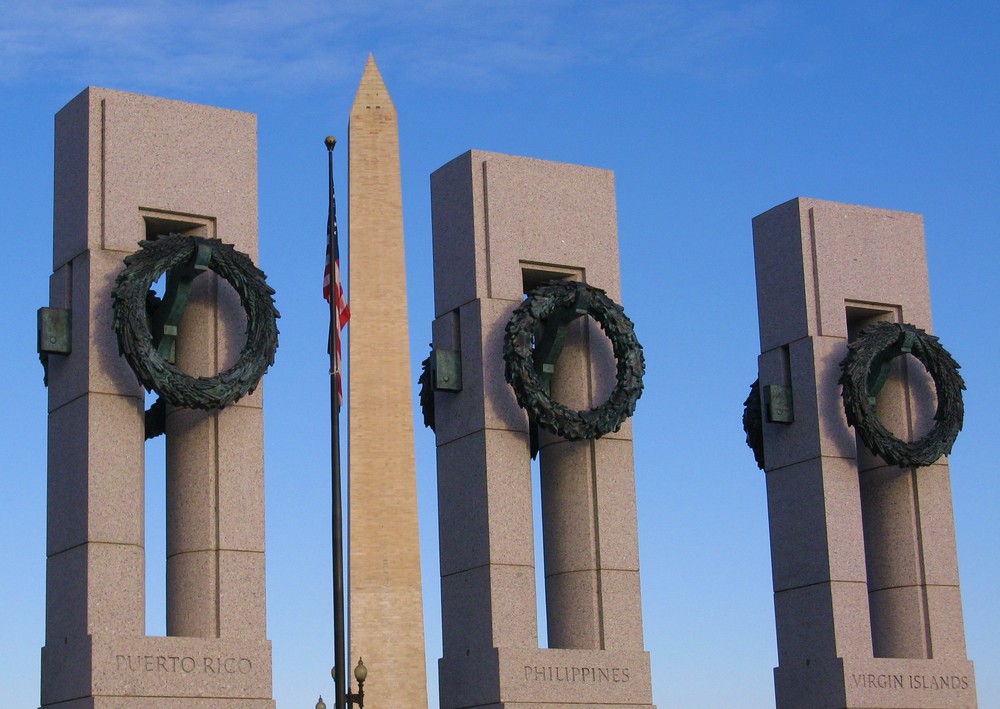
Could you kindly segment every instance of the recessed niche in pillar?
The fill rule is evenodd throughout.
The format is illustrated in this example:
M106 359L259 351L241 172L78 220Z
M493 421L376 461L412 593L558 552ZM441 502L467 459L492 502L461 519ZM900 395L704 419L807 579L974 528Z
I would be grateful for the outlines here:
M886 464L868 449L857 435L857 456L873 653L875 657L926 659L931 657L931 646L927 624L928 601L916 471ZM877 397L876 413L881 421L896 437L914 442L925 434L933 421L935 398L933 384L922 365L909 353L893 359L888 376ZM863 329L877 322L902 322L899 306L848 303L846 310L849 341L854 341Z

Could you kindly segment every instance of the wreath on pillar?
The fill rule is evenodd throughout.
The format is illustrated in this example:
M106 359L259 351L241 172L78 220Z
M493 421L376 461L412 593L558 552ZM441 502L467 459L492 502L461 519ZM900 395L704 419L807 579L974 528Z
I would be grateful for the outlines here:
M427 358L423 360L421 367L421 373L418 379L419 389L419 401L421 409L424 426L431 429L432 431L436 431L435 424L435 411L434 388L432 366L433 348L432 353Z
M840 381L847 420L856 430L866 447L889 463L904 469L930 465L943 455L950 453L954 442L963 425L964 407L962 392L966 386L958 371L959 365L935 337L912 325L887 322L878 322L863 330L849 346L849 354L840 364L842 371ZM908 352L922 363L934 382L937 399L934 426L925 436L914 442L903 441L892 434L878 419L875 410L877 396L888 374L891 360Z
M759 382L759 378L750 385L750 392L744 403L744 409L742 418L743 428L746 435L746 443L753 453L758 469L765 470L764 457L763 424L761 409L762 407Z
M119 343L119 354L125 357L141 384L175 406L207 410L223 408L254 391L265 372L274 361L278 331L276 323L279 314L274 304L274 290L267 285L265 274L254 265L250 257L218 239L170 234L139 242L140 250L125 258L125 268L118 276L112 293L114 314L113 325ZM181 371L158 351L150 325L147 306L157 307L158 299L150 297L152 284L165 273L192 262L198 254L208 253L206 267L226 280L237 292L247 317L246 340L237 362L232 367L212 377L192 377Z
M595 439L620 429L625 420L634 413L636 403L642 393L645 368L642 348L635 335L632 321L625 315L622 307L609 298L603 290L586 284L569 281L552 281L534 288L514 311L505 329L503 352L506 380L512 387L519 405L527 411L531 420L551 432L568 440ZM546 321L560 312L578 307L581 302L586 305L586 314L594 318L611 342L616 362L616 385L605 403L590 411L577 411L553 400L536 367L534 347L546 328Z

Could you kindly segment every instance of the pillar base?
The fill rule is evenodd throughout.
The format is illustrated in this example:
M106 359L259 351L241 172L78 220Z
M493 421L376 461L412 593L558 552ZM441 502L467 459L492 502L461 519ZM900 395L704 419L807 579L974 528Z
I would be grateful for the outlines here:
M272 709L271 641L263 640L168 637L129 637L101 634L65 639L62 644L50 644L42 649L42 708L57 705L62 709L113 707L117 709L168 707L175 709L243 709Z
M264 700L197 698L115 697L90 697L59 704L59 709L275 709L275 702L271 700Z
M968 660L871 658L859 659L837 658L833 660L812 660L807 664L777 667L775 671L776 709L976 709L977 701L973 663Z
M629 707L653 709L651 686L649 653L644 651L491 648L485 651L469 651L468 655L439 659L439 678L442 709L464 709L468 707L494 707L498 709L527 709L544 703L547 709L574 709L578 707Z

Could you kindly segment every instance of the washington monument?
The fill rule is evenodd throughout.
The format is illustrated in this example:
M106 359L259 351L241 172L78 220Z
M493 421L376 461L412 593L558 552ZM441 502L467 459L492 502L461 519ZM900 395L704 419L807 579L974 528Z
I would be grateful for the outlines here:
M422 597L417 511L409 347L397 114L373 56L369 56L350 115L349 138L349 277L351 312L349 387L350 496L350 665L362 656L370 672L365 695L372 707L427 707Z

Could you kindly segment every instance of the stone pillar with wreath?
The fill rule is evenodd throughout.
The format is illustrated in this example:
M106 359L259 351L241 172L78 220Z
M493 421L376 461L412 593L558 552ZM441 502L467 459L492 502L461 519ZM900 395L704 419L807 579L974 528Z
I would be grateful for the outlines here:
M775 686L778 709L899 708L956 709L976 706L975 675L966 654L947 456L962 425L964 383L953 358L933 334L922 219L919 215L799 198L771 209L753 220L761 351L758 377L745 404L744 421L748 443L766 476L778 651Z
M441 707L616 706L651 707L650 665L643 642L630 416L641 393L645 363L632 323L621 306L613 173L609 171L471 150L432 174L435 304L432 351L420 380L425 422L436 430L442 594L443 656L439 664ZM533 530L542 526L547 643L540 648L535 593L536 561ZM540 485L541 519L532 518L532 485ZM537 477L533 481L532 458L538 456Z
M181 709L273 709L270 647L265 622L263 407L259 382L274 359L278 335L273 292L254 263L257 250L256 117L251 114L91 87L72 100L56 115L54 253L49 305L39 312L39 353L44 364L49 403L48 522L46 632L41 665L41 705L127 709L169 705ZM147 439L166 436L165 452L166 531L145 528ZM146 564L166 570L165 607L155 613L165 620L165 634L146 635ZM165 535L166 559L147 559L147 533Z

